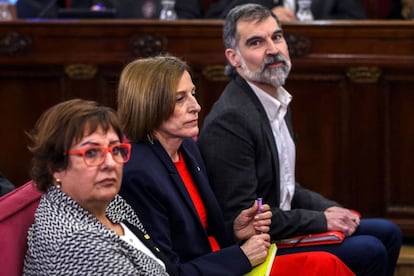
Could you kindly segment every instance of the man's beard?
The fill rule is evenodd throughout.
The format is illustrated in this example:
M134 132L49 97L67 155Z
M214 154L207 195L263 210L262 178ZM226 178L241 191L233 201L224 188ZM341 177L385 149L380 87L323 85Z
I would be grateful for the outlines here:
M285 58L281 54L273 55L268 55L265 59L263 64L259 70L255 71L250 71L247 67L244 59L239 52L241 67L243 73L249 81L257 82L267 84L276 87L276 88L284 85L287 77L291 69L291 62ZM281 62L282 66L274 68L270 68L269 65L277 62Z

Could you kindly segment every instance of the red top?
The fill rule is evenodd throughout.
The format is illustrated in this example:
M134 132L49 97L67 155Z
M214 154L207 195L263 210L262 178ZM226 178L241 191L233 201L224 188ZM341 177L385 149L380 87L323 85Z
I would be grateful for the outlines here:
M174 163L182 179L189 194L191 198L198 215L204 228L207 229L208 223L206 210L203 201L195 184L190 174L182 156L179 152L179 161L175 162ZM212 250L213 251L219 250L220 248L217 242L213 236L209 236L209 239Z

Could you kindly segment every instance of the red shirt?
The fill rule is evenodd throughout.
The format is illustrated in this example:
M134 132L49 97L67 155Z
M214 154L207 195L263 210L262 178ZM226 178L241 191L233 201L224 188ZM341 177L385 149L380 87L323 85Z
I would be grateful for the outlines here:
M208 223L206 210L203 201L195 184L189 172L181 153L179 153L179 161L175 162L174 163L182 179L189 194L191 198L198 215L204 228L207 229ZM220 248L217 242L213 236L209 236L209 241L213 252L220 249Z

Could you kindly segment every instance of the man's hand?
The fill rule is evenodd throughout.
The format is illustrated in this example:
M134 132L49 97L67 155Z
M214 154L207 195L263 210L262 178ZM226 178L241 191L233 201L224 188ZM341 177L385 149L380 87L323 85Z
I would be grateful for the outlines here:
M343 232L347 236L351 236L359 225L360 221L360 217L354 212L348 209L343 208L334 206L329 208L324 211L326 217L328 230L335 231L339 231Z

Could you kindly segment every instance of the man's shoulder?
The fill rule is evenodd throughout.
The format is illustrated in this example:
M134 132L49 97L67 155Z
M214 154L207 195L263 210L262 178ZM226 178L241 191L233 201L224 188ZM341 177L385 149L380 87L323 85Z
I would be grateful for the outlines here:
M229 82L223 91L218 99L214 104L212 108L215 112L219 111L224 112L228 112L230 111L235 112L244 110L250 107L255 107L253 102L248 95L253 93L247 83L243 80L238 79L234 79Z

